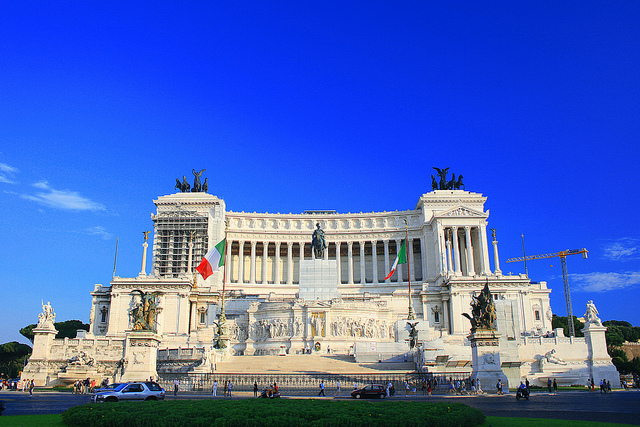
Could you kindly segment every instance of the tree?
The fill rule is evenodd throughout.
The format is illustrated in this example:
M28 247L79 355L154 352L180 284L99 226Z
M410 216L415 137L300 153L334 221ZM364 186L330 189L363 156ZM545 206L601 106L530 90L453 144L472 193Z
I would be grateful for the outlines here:
M555 313L552 317L552 328L563 328L565 336L569 336L569 330L567 318L566 316L556 316ZM573 316L574 329L577 337L583 337L584 335L581 328L584 328L584 324L578 320L576 316Z
M88 331L90 326L91 325L83 323L79 320L69 320L67 321L54 323L55 329L59 331L55 338L61 339L64 338L75 338L78 330L80 329ZM35 329L37 325L36 324L32 324L22 328L21 328L19 332L33 343L34 337L33 329Z
M32 348L27 345L14 341L0 345L0 373L11 378L17 377L19 372L23 369L25 357L31 354Z

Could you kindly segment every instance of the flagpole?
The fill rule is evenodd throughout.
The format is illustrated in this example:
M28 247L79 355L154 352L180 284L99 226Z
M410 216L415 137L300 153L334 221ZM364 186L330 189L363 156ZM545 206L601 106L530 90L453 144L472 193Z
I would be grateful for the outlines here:
M416 318L414 310L412 305L411 294L411 270L409 253L408 248L409 243L408 240L408 222L405 217L405 245L406 243L405 250L405 254L407 262L408 270L408 291L409 305L408 316L407 320L415 320Z
M226 268L227 246L227 233L228 223L225 219L225 226L224 239L225 245L223 265L223 283L221 301L221 310L218 322L219 324L219 333L218 344L220 348L226 348L226 325L225 302L226 278Z

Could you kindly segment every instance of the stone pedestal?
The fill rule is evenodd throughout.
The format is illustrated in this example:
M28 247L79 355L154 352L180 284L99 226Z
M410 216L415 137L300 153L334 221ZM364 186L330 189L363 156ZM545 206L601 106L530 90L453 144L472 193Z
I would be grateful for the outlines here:
M495 386L499 378L503 385L503 391L507 394L509 387L508 380L501 367L501 363L499 347L499 339L500 335L495 331L487 330L477 330L468 337L471 343L472 355L472 372L471 376L472 380L480 379L482 389L485 391L496 390Z
M299 288L299 298L309 301L321 300L326 301L339 297L338 286L338 272L336 260L313 259L309 260L304 260L300 262Z
M607 350L605 335L607 328L598 324L587 322L582 330L584 334L588 349L588 362L590 366L590 375L594 380L597 385L602 378L610 381L612 385L618 385L620 380L618 371L612 363Z
M152 376L155 380L158 377L156 368L158 345L161 340L160 336L150 331L128 331L126 339L125 356L125 366L124 373L121 379L121 382L149 380Z
M33 379L37 387L50 385L51 381L57 379L57 370L50 366L48 360L50 355L49 353L57 332L52 323L33 329L34 337L32 354L21 375L21 379Z

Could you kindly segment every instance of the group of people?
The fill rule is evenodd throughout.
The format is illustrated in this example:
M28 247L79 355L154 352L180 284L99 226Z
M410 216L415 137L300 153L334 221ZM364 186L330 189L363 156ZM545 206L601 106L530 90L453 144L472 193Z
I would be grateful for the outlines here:
M9 382L7 379L0 381L0 390L15 390L25 392L29 392L31 397L33 394L33 390L35 387L35 382L33 379L29 380L30 379L25 379L18 381L13 381Z
M83 380L79 379L75 381L72 390L72 394L86 394L93 393L97 382L93 379L87 378ZM108 381L105 385L108 385Z
M223 397L232 397L233 383L231 380L227 380L224 384L222 392L223 392ZM219 385L217 381L218 380L214 380L212 387L212 397L216 397L218 396L217 392L218 392ZM254 396L256 391L257 385L257 383L254 383Z

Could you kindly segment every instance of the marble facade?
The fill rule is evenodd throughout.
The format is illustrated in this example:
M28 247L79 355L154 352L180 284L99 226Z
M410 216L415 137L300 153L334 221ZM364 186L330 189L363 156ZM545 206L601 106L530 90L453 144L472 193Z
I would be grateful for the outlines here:
M500 271L497 240L490 247L486 232L489 212L484 209L486 198L482 194L461 190L435 190L420 196L414 209L387 212L339 213L332 211L311 211L301 214L227 212L224 200L204 192L169 194L154 200L158 212L151 216L154 226L150 275L146 271L147 241L143 245L142 272L133 278L114 277L109 286L97 284L92 291L90 330L77 346L54 339L50 330L43 330L34 345L34 355L26 371L41 384L64 380L73 352L87 351L95 362L90 366L96 374L118 379L165 372L202 372L215 370L217 360L245 355L308 353L329 346L335 352L354 354L354 348L395 348L387 356L408 351L406 323L410 303L415 311L421 346L416 360L420 369L435 369L431 355L447 356L445 368L470 371L469 322L461 314L469 311L472 295L479 293L487 281L496 302L503 307L498 315L502 360L518 366L518 375L525 375L526 360L536 359L518 346L526 346L525 337L538 337L552 330L549 293L546 282L532 282L524 275L505 275ZM224 304L229 345L225 352L212 350L222 305L223 271L216 272L206 280L193 272L206 252L227 236ZM145 338L145 353L136 357L131 342L142 342L133 335L130 313L142 292L158 292L158 309L154 334ZM318 223L325 232L327 246L322 259L316 261L311 246L311 236ZM402 264L390 279L384 280L406 235L408 264ZM591 342L597 342L599 330L594 327ZM114 347L109 351L99 346L107 342ZM605 357L598 351L599 362L606 363ZM495 263L493 270L490 264L490 251ZM363 360L372 356L358 352ZM137 372L126 374L135 364Z

